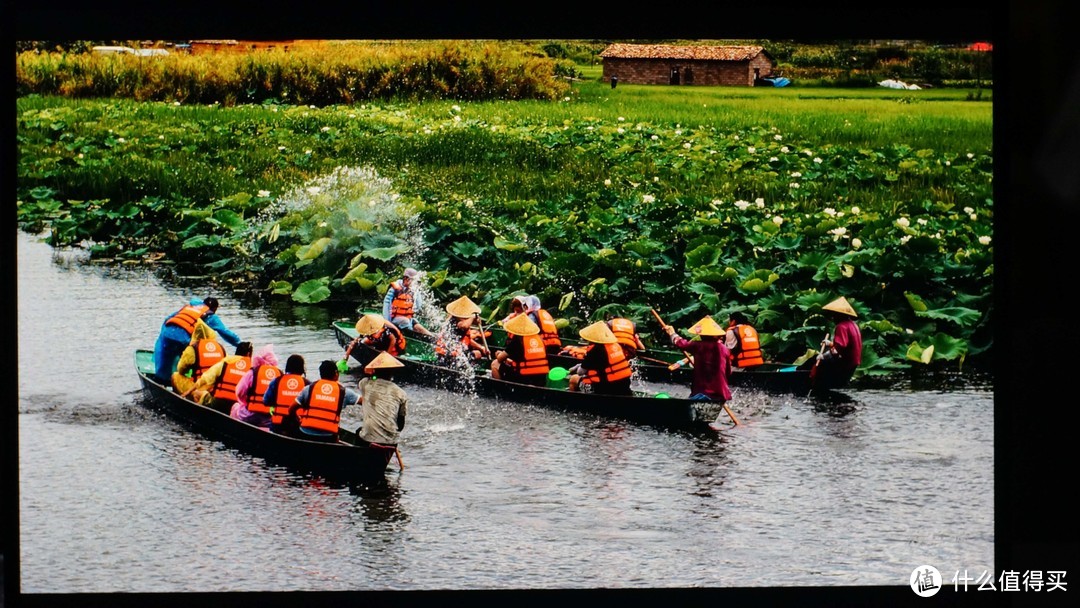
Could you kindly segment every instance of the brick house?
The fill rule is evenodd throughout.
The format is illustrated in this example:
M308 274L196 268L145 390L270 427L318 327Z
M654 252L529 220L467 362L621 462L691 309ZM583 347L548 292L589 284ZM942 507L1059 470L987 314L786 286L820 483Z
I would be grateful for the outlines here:
M760 46L713 46L695 45L687 46L631 44L611 44L600 53L603 63L603 80L609 81L616 76L619 83L723 86L753 86L755 79L770 76L775 66L774 59Z

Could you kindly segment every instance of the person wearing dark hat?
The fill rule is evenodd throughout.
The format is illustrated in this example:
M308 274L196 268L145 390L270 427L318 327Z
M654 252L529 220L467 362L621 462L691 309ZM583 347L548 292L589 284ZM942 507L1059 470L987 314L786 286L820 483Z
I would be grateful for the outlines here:
M238 335L230 330L217 314L219 303L216 297L199 298L193 296L187 305L166 317L161 326L154 350L155 376L161 383L168 384L184 349L188 346L196 321L201 320L228 344L236 348L242 341Z
M840 297L822 307L831 320L835 322L831 340L827 334L821 345L821 351L810 373L811 386L816 389L833 389L842 387L848 383L861 363L862 339L860 330L855 321L857 314L845 297Z
M731 400L732 396L727 380L731 370L731 357L726 345L719 338L725 335L725 330L710 316L706 316L689 329L689 332L698 336L699 340L689 340L678 335L673 326L665 325L664 329L670 338L675 347L693 357L693 369L690 392L690 399L714 401L724 403Z
M413 285L420 275L418 270L406 267L400 280L391 283L384 298L382 316L390 321L399 328L411 330L424 335L432 335L432 333L417 321L416 314L422 307L423 303L422 296L418 291L414 290Z
M746 315L738 311L730 312L728 326L725 337L725 345L730 352L733 366L740 369L756 367L763 364L764 360L757 331L749 323Z
M540 333L540 329L527 315L521 314L504 323L503 326L509 337L505 345L505 350L497 351L491 365L491 374L493 378L539 386L545 386L550 369L545 345Z
M632 395L631 381L632 369L615 335L604 321L598 321L579 331L580 337L590 343L581 362L573 367L568 389L575 392L588 385L595 394Z
M294 409L299 421L299 437L315 441L336 442L340 431L340 417L345 408L358 402L360 398L360 394L338 382L339 374L336 362L329 360L325 360L320 363L319 370L320 378L304 387L297 397Z
M384 352L374 358L364 369L367 376L359 380L358 385L362 407L362 423L356 432L358 438L369 443L397 447L400 431L404 428L407 411L407 393L393 381L393 376L405 365L388 353Z

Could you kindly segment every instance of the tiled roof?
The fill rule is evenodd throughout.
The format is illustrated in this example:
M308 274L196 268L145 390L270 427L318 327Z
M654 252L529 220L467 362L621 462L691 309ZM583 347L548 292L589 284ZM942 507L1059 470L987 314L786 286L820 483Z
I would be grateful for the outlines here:
M764 51L762 46L714 46L694 45L686 46L664 45L620 44L610 44L599 55L604 58L615 58L638 59L642 58L659 59L706 60L741 61L752 59Z

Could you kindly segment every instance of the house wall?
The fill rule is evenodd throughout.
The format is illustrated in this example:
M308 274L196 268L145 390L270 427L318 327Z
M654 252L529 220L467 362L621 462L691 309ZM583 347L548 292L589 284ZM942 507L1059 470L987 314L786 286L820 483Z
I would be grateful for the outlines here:
M679 84L710 86L753 86L754 68L759 68L761 78L770 75L772 70L772 62L762 54L749 61L712 61L696 60L603 58L603 80L610 81L612 76L617 76L619 83L670 85L672 68L679 69ZM692 74L692 82L686 82L686 76L688 67Z

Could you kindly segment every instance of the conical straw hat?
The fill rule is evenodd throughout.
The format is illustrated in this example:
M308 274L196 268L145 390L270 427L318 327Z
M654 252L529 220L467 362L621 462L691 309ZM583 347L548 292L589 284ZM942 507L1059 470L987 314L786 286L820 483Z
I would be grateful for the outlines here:
M857 317L856 312L844 297L839 297L839 298L823 306L823 310L831 311L847 315L853 317Z
M373 334L385 325L385 320L381 315L373 313L369 313L360 318L356 324L355 328L359 335L366 336Z
M727 332L710 316L706 316L688 330L691 332L698 335L707 336L722 336Z
M531 320L527 314L519 314L503 324L504 329L509 333L522 336L535 335L540 333L540 328Z
M590 342L601 344L612 344L617 342L617 338L604 321L598 321L586 327L578 332L581 338Z
M481 308L466 296L463 296L446 306L446 311L451 315L458 318L467 318L472 316L481 312Z
M365 367L365 371L370 374L373 373L377 369L401 368L405 365L393 356L386 352L382 352L377 356Z

